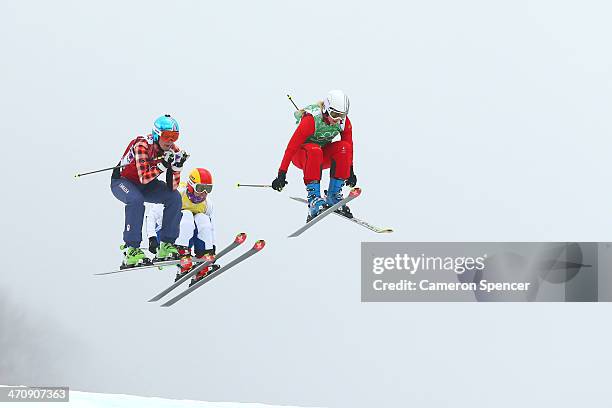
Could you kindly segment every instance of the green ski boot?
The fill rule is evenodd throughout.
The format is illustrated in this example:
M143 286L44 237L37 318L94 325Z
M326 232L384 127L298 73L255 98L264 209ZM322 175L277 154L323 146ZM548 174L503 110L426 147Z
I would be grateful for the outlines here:
M165 260L178 260L180 257L178 250L174 244L169 243L165 242L161 242L157 250L155 259L156 261Z
M124 258L122 263L120 269L124 269L139 266L144 264L147 265L151 263L144 253L140 248L129 247L124 244L123 243L120 247L124 255Z

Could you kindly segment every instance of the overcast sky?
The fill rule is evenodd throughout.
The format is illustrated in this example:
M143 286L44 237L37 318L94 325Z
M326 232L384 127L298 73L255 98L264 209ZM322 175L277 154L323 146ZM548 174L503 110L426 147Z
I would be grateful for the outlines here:
M7 300L3 307L29 317L12 320L7 331L40 337L48 344L25 347L19 336L4 337L3 359L21 362L13 378L68 385L77 390L221 401L254 401L281 404L336 407L490 407L594 405L604 399L610 364L610 304L361 304L359 250L361 241L611 241L611 71L609 1L500 1L355 2L338 0L331 2L5 1L1 3L0 133L6 147L4 199L0 203L4 265L0 287ZM73 174L116 164L130 139L149 132L155 117L170 112L181 124L180 146L192 154L186 167L201 166L213 171L219 242L228 244L241 231L269 243L262 253L167 310L145 301L171 282L174 271L151 270L110 277L91 276L119 266L124 209L109 191L109 173L74 179ZM396 233L382 237L332 216L296 240L285 237L304 222L307 210L287 197L305 194L299 170L292 166L284 192L235 189L235 183L269 183L275 176L287 142L295 126L287 93L301 106L316 101L336 87L350 95L355 145L355 170L364 193L354 203L352 212L372 223L394 227ZM37 366L18 356L48 354L37 377L25 376ZM52 361L66 369L43 368Z

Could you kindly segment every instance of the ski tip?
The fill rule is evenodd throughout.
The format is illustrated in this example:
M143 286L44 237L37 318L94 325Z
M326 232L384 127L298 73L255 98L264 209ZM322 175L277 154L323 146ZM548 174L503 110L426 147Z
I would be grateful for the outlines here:
M238 189L240 187L240 183L237 183L236 186Z
M361 193L361 189L357 187L354 188L349 192L350 196L356 197L360 195Z
M265 241L263 240L260 240L256 241L253 247L253 249L257 250L258 251L264 248L265 246Z
M237 235L234 242L238 244L242 244L246 239L247 238L247 234L242 232L238 234Z

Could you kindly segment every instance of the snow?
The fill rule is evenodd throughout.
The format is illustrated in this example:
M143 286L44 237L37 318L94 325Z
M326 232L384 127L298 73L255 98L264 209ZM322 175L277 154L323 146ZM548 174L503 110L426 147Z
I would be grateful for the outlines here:
M4 402L0 403L3 408L39 408L42 406L47 406L53 408L160 408L300 408L293 406L284 406L255 403L219 402L211 402L187 400L176 400L153 397L144 397L131 395L117 394L105 394L74 391L70 390L70 402L55 402L51 403L31 402Z

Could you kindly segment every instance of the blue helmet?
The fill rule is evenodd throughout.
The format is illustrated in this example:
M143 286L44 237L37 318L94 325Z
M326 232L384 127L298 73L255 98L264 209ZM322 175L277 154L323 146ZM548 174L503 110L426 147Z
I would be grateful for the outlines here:
M178 138L179 127L178 122L168 114L160 117L155 120L154 125L152 132L153 141L157 142L162 135L162 132L169 132L176 133Z

